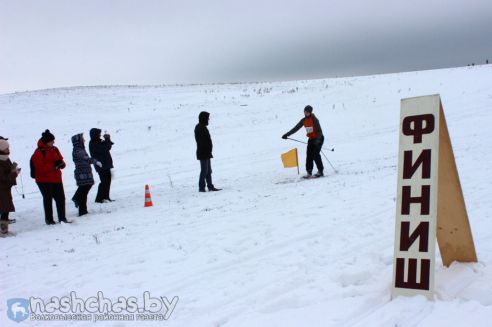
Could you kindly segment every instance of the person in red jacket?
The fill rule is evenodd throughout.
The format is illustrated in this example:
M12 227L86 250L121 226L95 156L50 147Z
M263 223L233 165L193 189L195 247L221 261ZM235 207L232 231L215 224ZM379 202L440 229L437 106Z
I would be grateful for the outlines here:
M62 170L66 165L60 152L54 145L55 136L47 129L42 135L38 142L38 147L35 151L32 158L33 162L35 180L42 194L45 214L45 222L49 225L55 224L53 217L52 201L55 200L57 209L58 218L59 222L68 223L65 214L65 197L62 179Z
M320 177L324 176L323 172L324 168L320 153L324 142L324 138L320 123L316 116L314 115L312 106L309 105L304 108L304 117L299 121L297 125L281 137L286 140L291 135L295 133L303 127L305 127L308 139L306 155L306 167L307 175L304 177L308 178L312 176L313 162L314 161L317 167L318 171L315 175L315 177Z

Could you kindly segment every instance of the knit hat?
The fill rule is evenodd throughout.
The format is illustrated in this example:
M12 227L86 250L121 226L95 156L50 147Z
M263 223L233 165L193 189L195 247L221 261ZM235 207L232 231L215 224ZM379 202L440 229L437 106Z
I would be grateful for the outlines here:
M2 152L8 149L9 148L9 144L7 140L8 139L1 138L0 141L0 152Z
M47 143L55 140L55 136L47 129L46 131L42 133L41 141L45 144L47 144Z
M312 106L308 105L304 108L305 113L306 112L312 113L313 110Z

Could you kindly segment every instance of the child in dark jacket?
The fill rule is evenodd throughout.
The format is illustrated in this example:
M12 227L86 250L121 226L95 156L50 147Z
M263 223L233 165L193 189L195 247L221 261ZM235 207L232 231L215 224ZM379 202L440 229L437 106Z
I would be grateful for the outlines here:
M72 155L75 166L74 175L78 188L72 199L75 205L79 210L79 216L82 216L88 213L87 208L87 196L94 182L91 165L92 164L100 168L102 163L93 158L89 157L85 148L84 143L85 141L82 133L75 135L71 138L73 145L73 151Z

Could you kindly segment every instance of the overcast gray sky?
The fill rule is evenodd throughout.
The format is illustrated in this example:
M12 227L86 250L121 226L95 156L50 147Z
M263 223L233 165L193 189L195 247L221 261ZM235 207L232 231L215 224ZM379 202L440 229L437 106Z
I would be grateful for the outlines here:
M75 85L192 83L278 80L346 76L461 66L471 63L484 63L487 58L492 62L492 0L304 0L300 1L286 0L178 0L0 0L0 93Z

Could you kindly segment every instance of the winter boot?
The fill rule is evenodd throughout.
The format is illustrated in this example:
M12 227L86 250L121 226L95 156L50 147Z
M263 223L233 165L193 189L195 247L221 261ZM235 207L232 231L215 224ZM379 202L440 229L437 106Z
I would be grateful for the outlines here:
M318 171L315 175L315 177L323 177L324 176L323 171Z
M9 226L8 220L0 220L0 232L1 236L7 236L8 234L8 224Z
M199 192L206 192L205 188L199 188Z
M222 189L215 188L213 185L212 187L207 188L210 190L208 191L221 191Z

